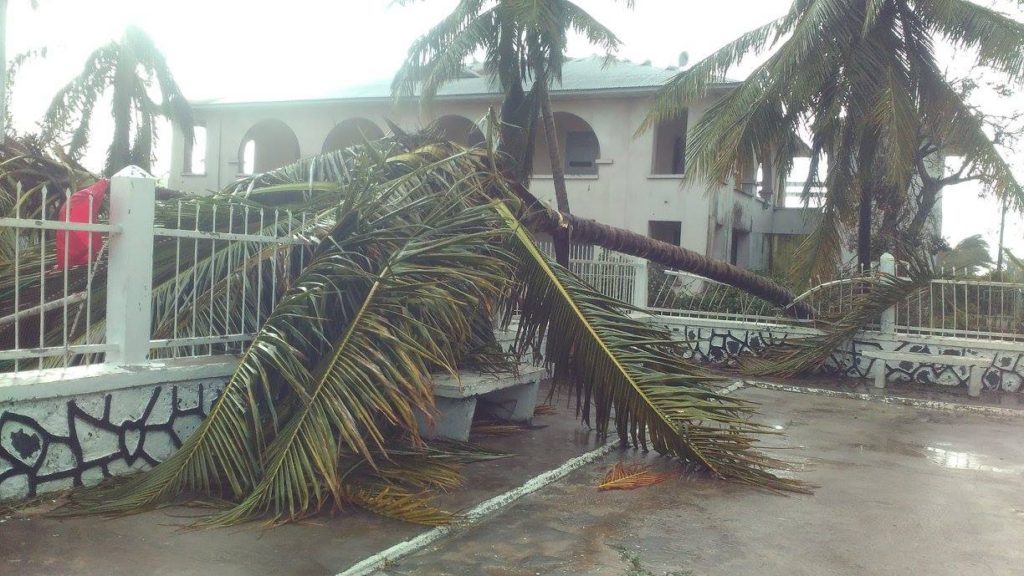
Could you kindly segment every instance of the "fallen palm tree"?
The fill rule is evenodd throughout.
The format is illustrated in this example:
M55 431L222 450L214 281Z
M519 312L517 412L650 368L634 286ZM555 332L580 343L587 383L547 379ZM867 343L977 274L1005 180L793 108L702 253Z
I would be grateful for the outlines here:
M385 515L423 523L442 523L450 517L431 507L421 490L456 486L457 464L477 456L432 444L419 436L416 414L433 414L432 373L455 373L466 364L499 370L509 362L496 352L492 329L480 329L481 318L519 319L514 353L543 352L547 364L561 367L556 385L577 399L578 414L601 432L701 467L714 476L778 490L805 490L799 481L775 476L786 465L755 450L756 438L773 431L750 421L756 412L751 404L716 393L717 379L684 360L683 348L664 330L629 317L622 303L599 293L542 254L525 225L538 213L522 201L524 192L495 169L495 158L483 151L403 137L327 154L241 181L222 194L193 201L158 200L155 219L157 226L273 233L284 225L258 217L259 208L304 210L311 217L289 232L309 242L257 250L243 243L210 243L184 255L173 239L159 238L154 247L154 338L166 337L187 326L201 334L244 307L248 318L264 318L209 415L179 450L151 471L76 494L72 513L126 513L189 497L231 503L204 522L218 526L258 518L289 522L328 508L363 507ZM197 318L190 309L222 302L230 288L260 284L269 288L235 301L237 308ZM89 326L74 326L69 336L74 343L103 328L100 308ZM270 273L283 279L271 290ZM225 218L210 220L215 206ZM102 294L102 279L92 287Z

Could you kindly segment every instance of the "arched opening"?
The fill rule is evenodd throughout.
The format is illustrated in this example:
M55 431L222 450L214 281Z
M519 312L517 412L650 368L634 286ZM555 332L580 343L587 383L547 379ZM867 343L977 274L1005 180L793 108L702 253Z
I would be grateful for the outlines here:
M354 117L345 120L337 124L329 133L324 142L322 152L329 152L343 149L370 141L378 140L384 137L384 132L371 120L361 117Z
M239 149L239 165L241 174L249 174L260 173L276 169L294 162L300 158L300 149L296 135L284 122L274 119L266 119L255 124L246 132Z
M600 147L598 139L590 124L578 116L567 112L554 112L554 117L558 146L565 174L577 176L598 174L597 162L600 157ZM533 164L535 174L551 174L551 162L542 121L538 120L536 124Z
M435 121L433 125L435 129L439 130L445 139L467 147L475 147L483 145L486 139L484 135L477 125L467 118L457 115L446 115Z

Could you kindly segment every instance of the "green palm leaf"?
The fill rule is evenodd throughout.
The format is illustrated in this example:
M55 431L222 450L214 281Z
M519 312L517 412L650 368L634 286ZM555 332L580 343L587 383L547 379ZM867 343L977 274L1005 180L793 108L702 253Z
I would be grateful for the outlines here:
M507 274L505 262L495 254L480 253L479 246L494 241L498 228L488 223L489 207L483 206L452 214L450 206L425 219L413 234L393 253L373 280L360 305L328 355L318 364L303 394L303 404L294 409L287 424L267 448L267 462L260 482L239 506L211 522L228 524L267 512L294 519L319 508L329 493L338 508L346 502L348 492L336 466L341 452L359 452L374 465L368 443L386 453L383 423L417 437L416 412L429 411L433 405L430 370L434 365L456 374L458 357L470 335L472 312L497 297Z
M558 384L570 387L569 394L577 398L577 411L602 434L607 434L612 421L621 440L651 447L659 453L699 463L717 476L780 490L804 491L806 487L800 482L775 476L774 471L785 467L784 463L754 451L755 437L771 430L748 420L755 410L749 403L717 394L711 384L719 380L683 360L684 346L672 340L667 331L630 317L620 302L600 294L543 255L510 210L502 205L497 208L514 231L510 249L519 265L516 276L521 282L513 299L520 309L517 343L521 350L531 347L538 350L546 335L548 350L547 363L564 365L571 378Z

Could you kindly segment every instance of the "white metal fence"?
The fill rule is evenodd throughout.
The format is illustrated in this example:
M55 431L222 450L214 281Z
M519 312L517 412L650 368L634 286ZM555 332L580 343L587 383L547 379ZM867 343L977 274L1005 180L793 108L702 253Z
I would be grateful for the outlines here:
M611 251L598 246L578 244L572 244L570 250L569 269L599 292L605 295L640 308L647 308L648 276L647 260ZM553 244L549 241L541 241L537 244L548 256L553 256Z
M155 202L155 181L146 174L128 171L111 179L109 213L83 223L74 222L68 209L63 221L52 218L57 206L71 199L70 191L63 191L61 202L53 202L46 187L39 188L37 200L17 194L26 204L41 207L31 213L23 213L17 203L11 217L0 218L0 263L8 278L0 304L0 371L8 373L102 362L121 365L141 364L152 358L212 355L241 351L286 289L289 271L303 266L310 250L309 230L317 224L308 215L244 204L212 204L200 198ZM74 241L67 231L84 232L90 258L78 265L68 262L68 248ZM64 262L56 262L58 235L64 239ZM93 214L91 195L88 213Z
M72 222L70 209L62 221L48 207L68 202L71 194L69 190L54 192L43 186L27 192L17 183L12 215L0 218L0 234L2 249L0 260L3 270L0 327L0 366L8 365L12 371L50 366L69 365L77 356L103 354L111 349L103 331L89 329L97 312L94 284L105 283L107 270L102 258L110 236L120 232L120 226L111 223L101 216L94 218L95 199L90 195L86 200L89 217L86 222ZM100 254L95 262L91 257L85 266L74 268L68 265L72 232L84 232L88 254ZM58 262L57 231L63 231L63 262ZM72 338L80 326L83 333L81 338Z
M894 330L899 333L992 340L1024 341L1024 284L983 279L954 271L943 271L931 281L927 289L912 295L898 305L893 312Z
M689 273L680 271L655 269L650 280L650 290L647 309L653 314L670 317L681 317L755 322L764 321L776 322L784 315L777 307L744 291L722 283Z
M120 365L142 364L153 358L186 357L241 352L287 289L288 279L306 264L318 222L306 214L263 208L241 200L235 204L211 203L200 198L155 202L155 182L150 176L128 170L111 181L109 211L93 218L94 200L89 196L86 222L56 219L56 207L70 200L70 190L55 194L43 186L19 198L9 216L0 218L0 374L102 362ZM572 245L569 268L601 293L657 315L754 322L796 322L775 306L735 288L684 272L649 268L645 260L587 245ZM941 275L923 290L883 313L874 328L897 333L993 340L1024 341L1024 284L994 281L960 273ZM820 284L798 297L813 308L818 318L838 318L882 272L896 273L891 257L874 270ZM84 241L89 258L79 265L67 265L69 244ZM64 243L65 262L57 262L58 238ZM551 242L541 242L541 248L551 254Z
M256 333L269 311L282 295L287 284L285 271L293 264L304 268L309 242L305 233L313 219L308 214L243 204L207 204L201 198L178 199L166 207L170 212L167 225L154 227L154 272L167 269L172 274L155 274L160 281L154 287L152 298L153 308L150 346L152 355L178 357L240 352Z

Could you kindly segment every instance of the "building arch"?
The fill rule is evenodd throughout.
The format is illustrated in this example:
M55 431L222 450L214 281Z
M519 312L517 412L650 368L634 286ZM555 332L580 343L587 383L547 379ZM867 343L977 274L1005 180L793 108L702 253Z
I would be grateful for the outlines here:
M468 118L458 115L446 115L439 118L433 123L433 127L440 132L445 139L467 147L476 147L481 146L485 143L486 139L483 133L477 125Z
M324 153L343 149L370 141L378 140L384 137L384 132L375 122L363 117L353 117L344 120L333 127L326 137L322 147Z
M598 160L600 156L600 145L598 137L590 124L582 118L569 112L560 111L553 114L558 146L565 174L571 176L598 176ZM543 123L538 119L536 123L533 164L534 174L551 174L551 163Z
M276 169L295 162L300 158L300 149L298 140L293 130L285 123L276 119L264 119L251 126L243 138L239 150L238 165L242 174L256 174Z

